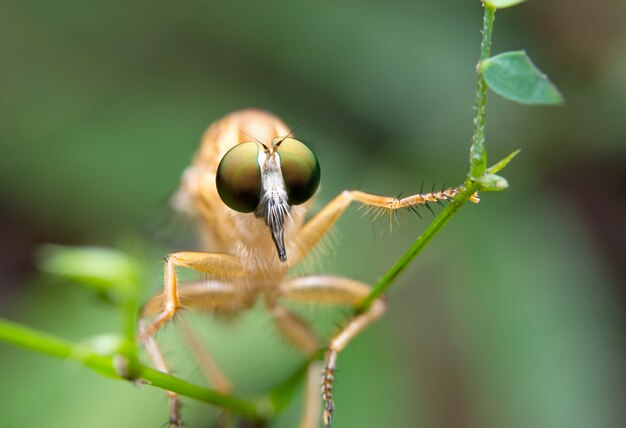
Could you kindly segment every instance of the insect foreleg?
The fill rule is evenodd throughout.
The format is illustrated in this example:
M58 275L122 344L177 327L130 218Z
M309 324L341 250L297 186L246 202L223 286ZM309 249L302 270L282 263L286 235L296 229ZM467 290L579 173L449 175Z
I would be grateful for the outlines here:
M414 205L424 205L430 202L434 202L453 199L463 188L462 186L425 193L418 193L404 198L380 196L354 190L346 190L342 192L325 206L304 225L298 236L295 258L291 258L294 265L309 252L330 229L343 214L353 200L374 209L394 211L403 208L411 209ZM479 202L478 194L474 193L469 200L475 203Z
M160 312L151 322L143 327L139 334L139 341L144 342L149 336L153 336L158 330L170 320L181 306L179 295L177 278L176 273L176 267L180 266L190 268L200 272L207 273L216 278L228 280L234 280L245 277L246 273L242 266L235 257L226 254L210 253L184 252L169 254L165 266L163 299Z
M242 266L234 257L222 254L206 253L180 252L169 255L165 264L164 287L162 295L154 299L144 308L140 324L139 341L144 344L149 355L158 369L169 374L169 369L154 339L156 332L170 320L182 306L181 299L187 298L185 291L180 293L176 273L176 267L181 266L211 274L212 276L233 281L244 276L245 272ZM217 304L225 300L230 300L224 295L230 294L232 304L242 307L248 304L244 294L230 286L217 287L213 289L209 287L198 290L197 286L188 288L198 296L204 297L204 301L211 301L211 293L215 294L215 300ZM170 406L170 412L169 427L176 428L181 426L178 395L167 390ZM159 314L147 323L146 318L155 312ZM206 302L203 306L212 307Z

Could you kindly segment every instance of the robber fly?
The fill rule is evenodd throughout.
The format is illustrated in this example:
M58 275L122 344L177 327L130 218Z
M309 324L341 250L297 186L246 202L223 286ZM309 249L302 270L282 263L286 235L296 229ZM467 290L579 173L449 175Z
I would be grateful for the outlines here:
M288 269L298 264L318 243L353 201L373 208L391 211L453 198L463 187L449 188L439 192L421 193L403 198L377 196L354 190L343 191L309 220L304 221L320 183L320 167L316 157L309 147L294 138L288 127L278 118L267 112L258 110L244 110L230 114L211 125L205 133L191 165L184 172L181 185L173 200L175 208L199 219L207 252L178 252L168 255L165 264L163 292L148 302L143 310L139 337L158 369L168 373L168 367L154 339L154 335L183 308L224 313L235 313L250 309L259 298L274 318L281 335L309 357L319 351L321 344L313 330L304 320L281 305L279 299L322 304L342 304L357 307L370 292L369 286L358 281L336 276L320 275L286 278ZM333 410L332 389L338 355L352 339L383 314L386 304L380 297L366 310L355 315L327 342L323 342L325 357L321 378L323 406L322 417L325 426L330 426ZM179 266L206 274L208 280L187 284L178 284L176 271ZM177 395L170 392L170 427L179 427L181 423ZM229 390L229 383L223 374L214 366L214 384L224 391ZM302 425L316 426L319 409L308 409L308 413L317 416ZM319 406L319 400L308 400L311 406ZM310 375L313 385L321 381ZM479 202L475 193L470 200Z

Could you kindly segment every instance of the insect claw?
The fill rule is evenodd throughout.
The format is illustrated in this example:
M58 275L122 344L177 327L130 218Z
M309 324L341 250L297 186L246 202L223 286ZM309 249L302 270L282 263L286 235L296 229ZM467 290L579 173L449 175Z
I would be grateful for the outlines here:
M323 414L323 418L325 427L329 427L331 425L332 421L332 410L325 409Z
M170 397L170 415L168 423L168 428L180 428L183 424L180 414L181 404L180 400L178 398Z

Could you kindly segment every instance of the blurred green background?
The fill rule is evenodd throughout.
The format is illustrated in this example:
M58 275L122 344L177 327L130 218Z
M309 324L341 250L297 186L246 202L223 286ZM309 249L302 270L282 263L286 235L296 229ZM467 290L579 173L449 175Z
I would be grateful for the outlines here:
M37 274L33 256L41 243L114 246L139 235L149 278L145 296L159 289L163 254L195 247L193 229L169 213L168 202L207 125L232 110L258 106L280 115L316 152L322 166L322 189L317 208L346 187L393 195L418 191L422 184L461 183L466 172L482 14L479 0L419 1L143 1L1 0L0 13L0 315L76 341L120 329L117 313L86 290ZM523 48L563 91L568 104L559 108L527 108L488 95L487 146L492 162L521 147L523 152L504 172L512 187L504 193L484 195L479 206L466 206L390 289L388 314L349 346L339 359L335 427L522 428L625 427L626 379L624 322L626 265L626 14L623 0L547 0L531 2L497 13L492 53ZM166 402L159 390L107 380L77 365L0 344L0 425L9 427L160 427L167 419ZM268 317L257 309L228 324L205 316L198 320L215 354L242 394L260 392L288 376L303 358L280 340ZM433 218L422 209L423 220L407 214L390 235L387 220L372 222L353 209L342 218L321 270L374 283ZM177 374L201 382L199 371L169 329L166 349ZM185 427L214 427L220 411L185 399ZM297 309L324 331L342 319L340 311L303 306ZM297 426L298 400L271 427Z

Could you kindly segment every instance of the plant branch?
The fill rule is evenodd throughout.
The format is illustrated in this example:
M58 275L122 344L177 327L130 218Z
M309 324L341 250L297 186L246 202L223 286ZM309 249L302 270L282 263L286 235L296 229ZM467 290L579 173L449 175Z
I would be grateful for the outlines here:
M24 348L36 351L66 360L72 360L80 363L107 377L122 380L130 380L121 376L117 368L120 364L116 359L122 356L110 356L97 354L87 346L75 345L60 338L31 329L6 320L0 320L0 340ZM155 387L170 391L227 409L251 419L258 420L270 417L274 412L272 406L267 400L249 401L228 395L197 385L137 363L136 368L138 375L137 379Z

